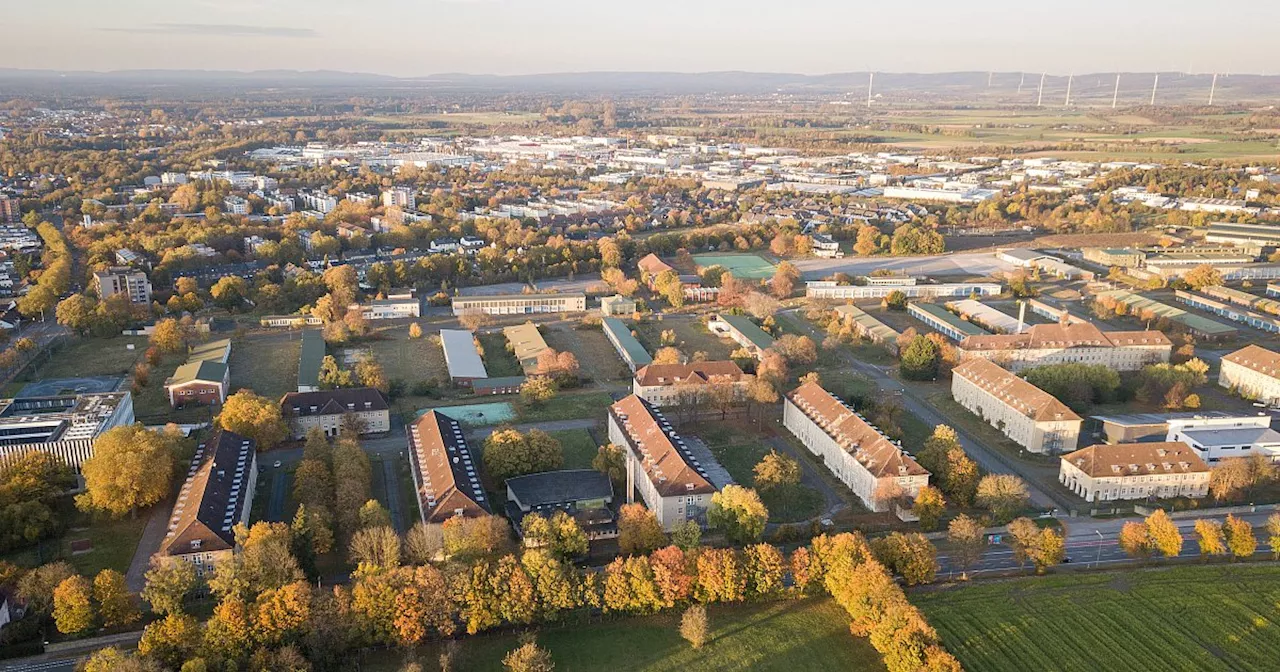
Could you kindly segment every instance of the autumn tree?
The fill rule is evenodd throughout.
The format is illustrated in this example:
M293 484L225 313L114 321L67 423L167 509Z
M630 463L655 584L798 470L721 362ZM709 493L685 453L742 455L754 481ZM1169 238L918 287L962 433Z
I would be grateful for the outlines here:
M208 581L210 590L220 597L234 595L249 600L267 590L276 589L304 578L301 568L291 552L291 535L289 527L283 523L257 522L251 528L239 523L233 528L236 544L241 550L230 558L216 564L214 574Z
M544 548L559 559L566 560L585 555L588 549L588 539L574 518L564 511L556 510L548 518L538 513L527 514L521 521L521 526L526 545L536 548Z
M142 598L150 605L152 611L160 615L180 614L186 597L195 588L197 580L196 573L193 565L185 561L168 558L157 558L152 560L152 565L145 575L145 586L141 594Z
M1265 523L1265 527L1267 534L1267 542L1272 551L1273 558L1280 558L1280 513L1273 513L1267 519Z
M53 617L59 632L70 635L78 634L92 627L95 618L92 601L92 584L85 577L74 575L63 580L53 591Z
M938 568L935 546L919 533L907 534L900 532L894 532L887 536L876 539L871 544L872 551L877 560L893 572L901 576L908 586L933 582Z
M374 388L385 394L390 391L390 382L383 367L371 353L365 353L357 362L354 368L354 374L355 378L361 386Z
M17 584L17 597L25 603L28 612L42 616L50 614L54 606L54 591L62 582L76 574L70 564L64 561L57 561L34 568L22 575Z
M988 474L978 482L975 500L976 504L991 511L997 521L1007 521L1027 504L1029 495L1025 484L1020 477L1010 474Z
M527 406L538 406L554 399L557 395L559 387L555 379L550 376L530 376L520 386L520 401Z
M256 443L259 451L269 450L288 437L289 433L288 426L283 417L279 404L248 389L242 389L227 398L221 412L216 419L218 426L224 429L253 439Z
M228 275L220 278L210 289L210 295L216 305L230 311L240 307L248 295L247 285L243 278L233 275Z
M165 353L177 353L182 351L186 345L188 335L176 319L172 318L166 318L157 322L152 333L149 338L149 343Z
M93 592L104 627L111 628L132 623L140 618L140 613L128 588L124 576L118 571L111 569L104 569L99 572L93 581Z
M243 664L253 647L255 634L250 606L243 600L234 596L229 596L217 604L206 624L200 649L201 655L217 665L236 668Z
M674 364L681 364L684 360L684 356L677 348L670 346L665 346L658 349L654 354L652 363L657 365Z
M423 335L423 330L420 324L416 323L410 324L408 331L408 337L411 339L420 339Z
M1257 540L1252 525L1245 519L1229 514L1226 519L1223 528L1227 548L1231 553L1233 558L1242 559L1250 558L1256 552Z
M400 565L401 553L401 540L391 526L375 526L362 529L353 534L349 549L349 557L357 566L357 574L365 574L394 569Z
M654 513L639 503L630 503L620 506L617 523L619 549L624 554L646 554L666 544L666 536L661 524Z
M681 635L695 650L700 649L707 640L709 635L709 620L705 606L698 604L694 604L687 609L682 616L679 629Z
M201 642L202 637L199 623L193 617L182 614L170 614L163 619L152 622L146 626L138 643L138 651L141 655L159 662L171 669L175 669L194 655Z
M1222 524L1217 521L1206 519L1197 519L1194 525L1199 551L1202 556L1208 556L1225 554L1227 550Z
M719 602L739 602L745 598L747 580L737 553L733 548L705 548L698 555L696 561L696 577L694 591L695 598L704 603Z
M458 317L460 323L464 329L473 332L477 332L493 323L494 317L479 309L465 309Z
M534 641L527 641L517 648L509 652L503 659L504 668L509 672L551 672L556 668L549 652L541 648Z
M484 442L482 458L487 473L498 482L504 482L508 478L526 474L557 470L563 463L563 451L559 441L544 432L535 429L523 434L513 428L507 427L500 429L489 435Z
M875 254L879 248L880 231L875 227L869 224L863 224L858 229L855 243L853 248L856 253L862 256L869 256Z
M800 467L797 461L781 454L772 449L754 468L754 484L757 490L766 491L777 487L799 485L801 478Z
M1202 264L1188 271L1183 277L1183 281L1192 289L1198 291L1210 286L1218 286L1224 283L1223 277L1220 271L1210 264Z
M1135 558L1146 558L1150 556L1153 550L1153 545L1146 522L1128 521L1123 524L1118 536L1118 545L1129 556Z
M175 451L177 444L176 437L146 429L140 423L115 427L104 432L95 439L93 455L82 464L81 470L85 480L85 492L75 498L77 507L85 511L103 511L117 517L157 503L167 495L176 465Z
M900 371L902 376L909 380L936 380L941 362L941 352L936 343L924 336L917 336L900 353Z
M942 491L933 486L924 486L917 494L913 503L913 513L918 517L922 529L931 530L936 528L945 508L945 501Z
M610 443L599 446L596 455L592 461L592 468L599 472L608 476L615 487L625 483L627 466L623 449Z
M755 491L736 485L730 484L713 495L707 515L709 525L722 531L730 540L742 543L756 541L760 538L768 519L768 511Z
M1149 537L1153 548L1165 557L1177 557L1181 552L1184 540L1182 533L1162 509L1157 509L1145 521Z
M964 573L980 559L984 551L985 541L984 527L976 521L963 513L951 520L948 526L948 539L951 543L952 549L952 560Z

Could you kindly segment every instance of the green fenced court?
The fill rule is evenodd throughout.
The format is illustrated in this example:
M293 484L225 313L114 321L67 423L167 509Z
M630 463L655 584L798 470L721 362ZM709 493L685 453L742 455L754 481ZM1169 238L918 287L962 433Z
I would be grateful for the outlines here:
M757 280L771 278L775 272L776 267L760 256L752 254L698 254L692 256L700 269L718 265L723 267L740 279Z
M416 415L420 416L434 410L450 417L464 425L473 426L485 426L496 425L512 421L516 418L516 411L509 402L495 402L420 409Z

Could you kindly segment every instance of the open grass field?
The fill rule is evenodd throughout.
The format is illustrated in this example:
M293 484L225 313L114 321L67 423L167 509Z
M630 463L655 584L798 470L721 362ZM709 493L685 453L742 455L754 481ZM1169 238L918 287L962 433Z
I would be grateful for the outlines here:
M70 338L48 360L37 368L28 369L24 377L29 380L45 378L63 378L114 375L119 376L131 375L134 364L141 358L147 347L147 337L121 337L107 339L91 338Z
M693 650L677 633L679 613L640 618L627 618L596 624L545 630L538 634L538 643L552 654L557 672L684 672L691 669L701 672L765 672L828 671L853 672L885 670L882 660L866 640L852 637L848 631L848 616L828 598L743 605L715 605L710 608L711 639L701 650ZM461 663L456 669L464 672L502 670L502 656L519 645L513 634L462 639ZM390 652L366 661L360 668L376 672L396 672L405 663L404 655ZM426 669L433 669L439 655L435 647L425 647L412 656Z
M482 359L489 377L493 378L519 376L525 374L519 362L507 347L507 341L502 331L480 334L478 338L483 350Z
M776 270L775 266L760 256L752 254L698 254L693 256L698 267L703 268L718 265L723 267L729 271L736 277L749 280L757 280L771 278Z
M646 320L633 325L637 338L651 354L661 348L661 333L666 330L673 330L676 335L676 347L687 356L692 357L695 352L705 352L709 360L719 360L728 359L730 354L738 345L727 338L722 339L708 331L700 321L693 319L676 318L659 320Z
M564 458L563 469L592 469L591 463L598 451L598 445L587 429L574 429L548 432L548 434L560 442L562 447Z
M938 631L947 649L969 670L999 671L1048 670L1080 671L1219 670L1275 670L1280 651L1280 565L1217 565L1115 573L1037 577L912 594L910 598Z
M137 518L125 517L119 520L97 519L79 512L72 512L70 528L60 537L43 541L37 546L28 547L0 555L0 561L7 561L23 567L33 567L62 559L71 563L80 574L91 578L103 569L110 568L126 573L139 543L147 520L145 513L140 513ZM71 543L78 540L88 540L92 550L77 554L72 554Z
M612 403L612 399L608 393L595 391L571 390L563 391L547 403L530 407L517 404L518 422L522 423L541 422L582 418L598 418L603 416L607 407Z
M231 372L231 392L244 388L251 389L258 394L277 400L286 393L296 391L301 342L300 331L289 330L248 335L233 342L229 365Z
M432 380L447 384L449 380L448 371L442 348L436 336L424 334L423 338L409 339L407 325L400 325L395 327L379 330L380 339L371 341L367 345L377 360L381 363L390 379L401 379L409 388L419 382Z
M728 422L704 422L681 431L701 438L736 483L751 488L754 480L754 468L770 451L763 438L739 421L734 423ZM770 512L770 521L783 523L807 520L821 513L824 502L822 494L803 484L790 487L781 487L760 493L762 501Z
M578 360L583 375L597 381L631 380L631 373L601 329L577 329L562 324L545 328L544 337L550 347L558 351L573 353Z

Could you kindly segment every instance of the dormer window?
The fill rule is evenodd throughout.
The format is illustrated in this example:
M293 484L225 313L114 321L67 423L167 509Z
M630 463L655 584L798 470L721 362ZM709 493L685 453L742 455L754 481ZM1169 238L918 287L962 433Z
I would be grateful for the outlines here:
M203 541L199 539L195 539L190 542L191 549L196 550L200 549Z

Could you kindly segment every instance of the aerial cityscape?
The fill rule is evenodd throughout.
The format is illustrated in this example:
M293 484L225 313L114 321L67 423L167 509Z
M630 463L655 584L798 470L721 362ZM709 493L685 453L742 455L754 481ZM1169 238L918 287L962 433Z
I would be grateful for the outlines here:
M1151 34L1093 52L1076 18L1051 26L1021 55L976 45L1047 20L1014 5L990 26L936 2L918 31L849 46L832 26L855 13L842 5L804 37L821 2L802 2L793 14L750 0L714 36L712 2L612 8L483 0L375 1L379 22L341 2L181 2L151 15L139 0L113 7L78 1L19 10L0 44L0 672L304 671L445 672L836 670L855 672L1269 670L1280 668L1280 211L1280 79L1257 48L1280 9L1266 6L1239 39L1187 50ZM1207 28L1191 10L1169 7L1173 34ZM64 22L68 46L36 46Z

